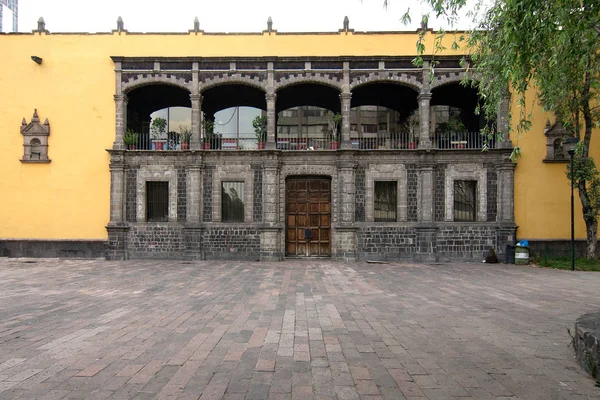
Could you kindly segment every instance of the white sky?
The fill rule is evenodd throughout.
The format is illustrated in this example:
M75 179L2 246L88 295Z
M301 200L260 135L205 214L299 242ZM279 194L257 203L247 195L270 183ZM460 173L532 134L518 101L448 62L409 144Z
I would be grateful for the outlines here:
M123 18L126 29L133 32L186 32L193 27L194 16L198 16L201 29L210 32L259 32L266 29L266 21L270 15L273 20L273 28L281 32L299 32L336 31L342 28L344 16L349 16L351 29L358 31L413 30L417 28L421 13L426 10L417 0L391 0L387 10L383 6L383 0L169 0L163 1L149 0L19 0L19 31L26 32L36 29L38 17L43 16L48 30L52 32L108 32L115 29L118 16ZM410 6L413 23L407 27L402 24L400 18ZM438 28L441 24L430 21L429 27ZM5 14L5 26L8 21Z

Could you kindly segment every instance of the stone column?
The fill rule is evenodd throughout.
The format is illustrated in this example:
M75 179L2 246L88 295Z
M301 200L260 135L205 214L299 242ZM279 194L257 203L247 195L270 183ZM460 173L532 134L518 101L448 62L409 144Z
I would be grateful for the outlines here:
M276 128L277 130L276 121L277 114L276 105L276 94L274 86L274 69L273 62L267 62L267 88L266 95L267 117L267 141L265 144L265 149L269 150L273 150L277 148L276 143Z
M125 94L118 94L114 96L116 113L115 128L115 141L113 145L113 149L118 150L122 150L126 149L123 139L124 134L127 128L127 107L128 99Z
M417 188L417 221L422 222L431 223L434 219L433 211L434 199L434 164L421 164L419 166Z
M497 143L497 147L502 148L512 148L512 143L510 139L509 128L510 97L510 94L507 90L507 92L500 103L498 107L497 119L496 123L497 129L498 134L502 136L502 140Z
M108 235L108 246L107 259L112 260L123 260L127 258L127 233L129 229L126 224L124 219L125 199L125 176L124 151L111 151L111 157L110 172L111 176L110 199L110 221L107 227Z
M430 101L432 96L430 88L429 77L429 70L430 66L429 61L424 61L422 69L422 79L423 85L417 99L419 107L419 112L420 132L418 148L428 150L432 148L430 133Z
M434 225L434 205L435 187L434 164L425 162L419 166L417 188L417 219L419 223L416 229L416 241L415 258L419 261L436 261L437 257L436 243L437 229Z
M514 172L515 164L509 161L499 164L496 169L497 171L497 221L503 223L514 223Z
M342 149L351 149L352 145L350 136L351 120L350 109L351 111L351 99L352 95L350 91L350 77L349 62L343 62L343 78L342 93L340 94L342 119L341 128L342 139L341 146Z
M192 136L191 138L190 149L195 150L199 150L203 149L203 146L201 134L201 116L202 96L198 94L190 94L191 104L191 130Z
M419 111L419 115L420 131L418 148L428 150L432 148L432 144L430 136L430 101L432 96L429 91L425 92L422 91L418 97Z
M274 157L266 160L263 166L263 219L265 224L261 231L260 241L261 239L260 260L282 260L281 243L282 229L279 223L279 193L280 167L278 159Z
M497 221L499 224L496 229L496 254L500 260L506 259L506 251L507 245L514 245L516 236L516 226L514 220L514 171L515 165L508 158L496 167L497 179Z
M276 93L266 93L267 111L267 141L264 149L272 150L276 149Z
M337 257L345 260L356 261L356 233L357 229L355 225L355 205L356 201L355 172L356 165L351 155L343 156L338 163L339 197L338 223L335 227L336 247Z
M341 132L342 134L342 138L341 149L351 149L352 145L350 135L350 125L351 117L350 113L351 107L351 101L352 93L342 93L340 96L341 100L342 122Z
M201 198L203 180L202 179L202 167L199 165L188 165L186 173L186 223L191 224L199 224L201 219L202 211L202 196Z
M124 174L125 167L123 163L123 154L115 153L111 153L111 162L110 166L111 180L110 207L110 224L121 224L124 222L125 188L124 190L125 182L125 172Z

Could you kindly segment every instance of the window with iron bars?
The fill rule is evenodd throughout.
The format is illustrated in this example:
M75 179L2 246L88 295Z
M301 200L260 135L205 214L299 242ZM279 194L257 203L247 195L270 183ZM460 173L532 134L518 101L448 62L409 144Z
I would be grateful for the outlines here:
M169 183L160 181L148 181L146 184L146 220L149 222L164 222L168 221L169 195Z
M397 222L397 181L375 181L374 206L374 218L375 222Z
M476 221L477 205L476 199L477 181L457 180L454 183L454 221L463 222L467 222Z
M222 196L221 200L222 222L244 222L244 182L222 182Z

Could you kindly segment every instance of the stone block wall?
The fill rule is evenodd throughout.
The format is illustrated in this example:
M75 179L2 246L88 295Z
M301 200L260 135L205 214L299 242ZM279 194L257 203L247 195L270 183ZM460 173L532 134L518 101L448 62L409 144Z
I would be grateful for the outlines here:
M443 221L445 213L445 172L447 165L445 164L438 164L434 172L434 221Z
M218 227L210 227L205 229L203 239L203 250L206 258L219 259L259 260L260 255L260 233L258 229L253 228L230 226L222 226Z
M410 259L414 258L416 242L415 232L413 228L405 227L392 226L388 224L380 224L361 227L357 233L358 258L362 260L389 260Z
M356 167L355 174L355 222L365 222L365 168L363 165L359 165Z
M212 184L212 180L214 168L213 166L205 166L204 170L203 183L203 189L204 193L203 200L203 221L207 222L212 221L212 199L213 195Z
M407 221L417 221L417 186L418 182L417 169L415 164L406 165L407 179Z
M253 222L263 222L263 187L262 189L263 182L262 175L263 171L260 165L253 165L252 168L254 184L253 187Z
M128 166L125 173L126 175L126 190L126 222L136 222L136 213L137 191L137 176L139 167L135 166Z
M130 227L127 237L127 249L129 258L177 259L184 258L186 247L183 238L183 228L180 224L174 223L153 223L151 224L136 224Z
M438 229L436 237L436 252L439 257L454 260L471 260L480 261L484 259L490 247L496 248L496 229L492 226L472 225L464 224L466 225L445 226Z
M187 194L186 187L187 185L186 172L184 168L178 168L177 171L177 220L185 223L186 217L186 212Z
M497 173L493 164L486 164L487 174L487 221L492 222L496 221L497 213L497 195L498 191L497 186L498 184Z

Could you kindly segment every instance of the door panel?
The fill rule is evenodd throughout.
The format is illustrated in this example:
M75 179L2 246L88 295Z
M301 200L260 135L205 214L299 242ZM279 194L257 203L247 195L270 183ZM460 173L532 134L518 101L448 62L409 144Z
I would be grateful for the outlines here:
M331 240L330 236L331 210L331 181L325 178L311 177L299 177L295 178L289 178L286 182L286 256L306 257L331 256ZM305 238L305 233L308 228L313 235L309 238Z

